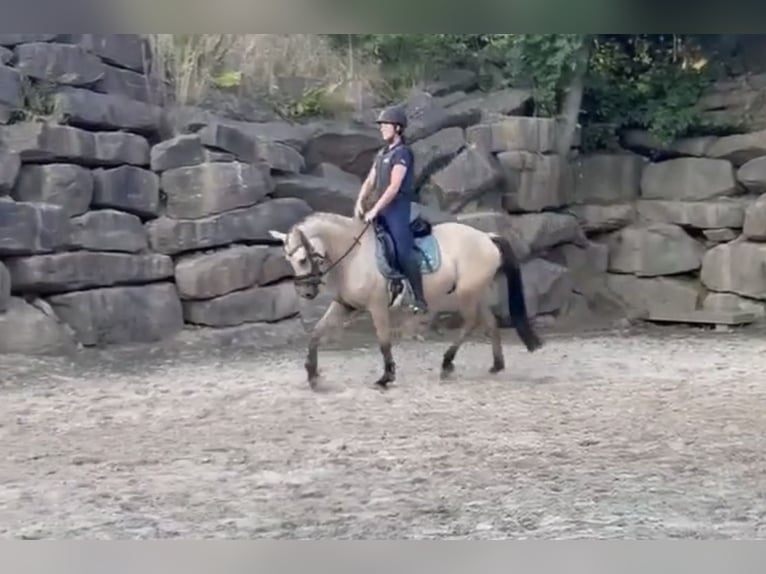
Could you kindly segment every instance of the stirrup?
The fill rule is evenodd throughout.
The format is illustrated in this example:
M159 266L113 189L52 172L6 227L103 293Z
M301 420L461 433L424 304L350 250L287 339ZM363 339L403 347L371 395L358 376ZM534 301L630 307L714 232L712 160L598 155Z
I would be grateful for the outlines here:
M415 300L413 300L409 306L412 311L416 314L427 314L429 311L428 306L426 303Z

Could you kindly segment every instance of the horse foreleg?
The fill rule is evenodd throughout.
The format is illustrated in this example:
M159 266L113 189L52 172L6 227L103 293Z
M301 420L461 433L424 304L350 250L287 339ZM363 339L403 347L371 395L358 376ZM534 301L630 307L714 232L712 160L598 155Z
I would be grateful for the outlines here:
M495 374L505 369L505 367L500 330L497 319L493 313L489 303L483 303L480 308L481 316L481 320L487 331L491 341L492 349L493 363L489 373Z
M444 379L450 376L454 370L454 360L460 347L468 337L477 325L479 317L479 305L475 295L465 296L460 298L460 307L459 311L463 321L457 340L449 347L444 354L441 369L441 378Z
M317 322L312 331L309 342L307 356L305 364L309 384L312 389L316 390L319 376L318 365L318 349L319 343L322 337L329 328L339 325L345 319L350 315L351 310L347 307L337 301L333 301L329 306L321 319Z
M390 324L390 316L388 307L384 303L380 303L370 308L370 314L375 328L380 350L383 358L384 368L383 374L374 384L385 389L389 383L395 381L396 375L396 367L392 352L392 348Z

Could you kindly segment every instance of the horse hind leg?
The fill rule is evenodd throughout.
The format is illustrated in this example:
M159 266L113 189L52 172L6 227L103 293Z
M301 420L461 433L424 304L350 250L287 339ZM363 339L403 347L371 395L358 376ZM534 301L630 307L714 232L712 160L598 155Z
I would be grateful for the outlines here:
M454 371L454 360L459 349L476 327L480 318L479 301L474 293L459 295L459 312L463 321L458 337L453 344L448 347L443 356L441 368L441 378L446 380Z

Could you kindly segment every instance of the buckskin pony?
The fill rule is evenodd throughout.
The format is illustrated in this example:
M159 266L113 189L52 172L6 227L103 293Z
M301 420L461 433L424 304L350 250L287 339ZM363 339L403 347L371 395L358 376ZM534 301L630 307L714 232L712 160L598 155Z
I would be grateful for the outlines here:
M319 377L318 348L323 334L330 328L339 324L356 312L367 311L372 319L383 360L383 374L374 384L383 389L396 378L396 366L392 351L390 310L403 294L397 287L402 281L390 259L391 242L384 231L358 219L332 213L315 212L294 225L285 233L272 230L270 234L283 245L284 253L294 272L294 283L298 295L309 300L316 298L323 283L333 290L335 298L311 332L305 366L310 387L316 391ZM477 326L484 325L490 336L493 358L490 373L498 373L505 368L500 331L491 307L492 284L498 273L504 273L507 280L509 310L514 328L530 353L544 346L530 323L527 313L519 264L508 240L496 234L487 233L462 223L444 222L433 225L421 216L414 216L412 221L423 277L423 287L430 315L443 311L458 312L464 321L457 338L444 352L440 375L445 378L454 371L454 359L461 345Z

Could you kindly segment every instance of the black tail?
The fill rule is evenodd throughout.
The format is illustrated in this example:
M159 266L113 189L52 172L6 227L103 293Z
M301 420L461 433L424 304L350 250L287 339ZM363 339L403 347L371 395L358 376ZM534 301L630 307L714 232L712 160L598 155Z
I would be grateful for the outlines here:
M513 324L520 338L530 353L543 347L543 342L534 331L527 314L522 277L518 261L509 242L504 238L492 234L491 239L500 252L502 260L502 269L506 277L508 294L508 305Z

